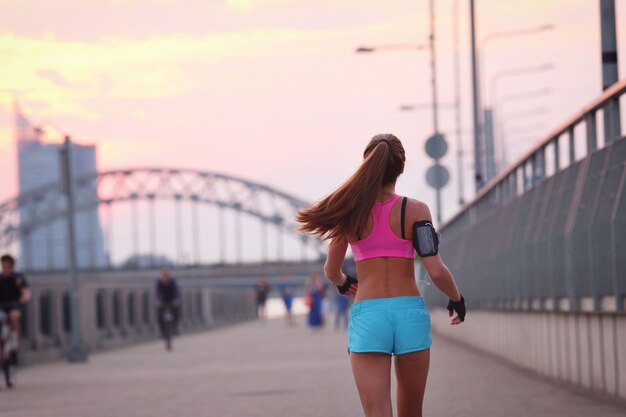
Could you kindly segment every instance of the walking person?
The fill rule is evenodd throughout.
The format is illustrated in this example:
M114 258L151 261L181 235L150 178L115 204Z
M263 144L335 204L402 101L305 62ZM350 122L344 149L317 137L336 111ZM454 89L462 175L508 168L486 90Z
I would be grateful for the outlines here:
M314 330L321 330L324 324L323 303L326 292L325 286L320 276L316 271L310 275L306 285L306 295L309 300L309 306L308 325Z
M335 309L336 307L335 316L335 321L334 325L336 331L343 327L345 330L348 325L349 311L350 309L351 297L342 294L338 292L335 299Z
M268 296L271 290L271 286L267 277L266 276L262 276L259 281L259 283L255 286L255 290L257 310L257 318L260 320L266 320L267 318L266 304Z
M350 179L327 197L309 208L299 212L297 218L303 231L331 240L323 273L334 283L342 294L356 295L352 308L348 331L348 350L355 381L366 417L392 417L391 382L392 355L397 379L397 412L399 417L420 417L429 367L431 339L430 332L430 316L415 281L414 261L417 252L434 284L451 299L448 306L452 326L460 324L465 319L465 304L452 275L438 254L438 236L432 224L431 212L425 203L397 195L395 191L396 180L404 170L405 152L400 140L389 133L373 136L364 152L364 160ZM350 244L357 267L358 280L340 270Z
M295 290L295 286L291 283L288 275L283 276L283 282L280 287L280 293L285 307L285 311L287 324L291 326L295 324L292 311L294 294Z

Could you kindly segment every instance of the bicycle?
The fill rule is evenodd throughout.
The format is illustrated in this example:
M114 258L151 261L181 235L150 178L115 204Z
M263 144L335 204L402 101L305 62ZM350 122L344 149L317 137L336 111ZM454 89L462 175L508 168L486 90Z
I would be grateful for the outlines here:
M172 340L175 330L175 317L174 306L171 304L163 304L160 308L160 316L162 336L165 342L166 350L171 352L172 348Z
M3 309L0 309L0 365L4 375L5 383L8 388L12 388L15 386L16 368L16 362L15 358L17 353L17 346L12 345L11 340L17 339L14 330L11 330L9 324L9 318Z

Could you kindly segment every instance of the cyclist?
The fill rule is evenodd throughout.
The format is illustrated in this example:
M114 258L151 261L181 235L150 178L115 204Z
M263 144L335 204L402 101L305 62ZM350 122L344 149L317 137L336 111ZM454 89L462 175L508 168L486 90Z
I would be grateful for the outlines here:
M0 259L1 268L0 277L0 308L5 312L8 317L11 331L8 342L9 360L13 365L17 365L18 361L18 354L17 350L18 346L20 328L21 312L21 307L30 301L31 297L31 293L26 279L24 275L15 271L15 260L10 254L5 254Z
M180 308L181 300L180 289L176 279L172 277L169 269L162 268L160 278L156 281L157 315L161 333L163 336L164 324L162 316L165 309L170 307L174 318L173 328L175 333L178 333L178 325L180 314Z

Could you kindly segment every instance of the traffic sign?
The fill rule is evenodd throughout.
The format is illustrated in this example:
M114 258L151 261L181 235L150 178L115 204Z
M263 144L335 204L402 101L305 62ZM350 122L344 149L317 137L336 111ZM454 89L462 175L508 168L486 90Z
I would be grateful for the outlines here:
M441 158L446 155L448 149L448 145L443 134L436 133L427 140L425 145L425 149L428 156L436 160Z
M450 177L449 170L441 165L437 164L432 166L427 170L426 177L427 182L429 186L436 189L440 189L444 187L448 184Z

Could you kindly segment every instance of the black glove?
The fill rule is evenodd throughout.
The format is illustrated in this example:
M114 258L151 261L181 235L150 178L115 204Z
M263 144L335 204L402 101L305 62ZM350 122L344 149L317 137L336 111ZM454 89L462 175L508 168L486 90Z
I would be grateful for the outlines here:
M450 312L452 312L456 311L461 322L463 322L465 318L466 312L465 301L462 295L461 294L461 299L458 301L454 301L450 299L447 308Z
M347 274L346 275L347 278L344 284L340 286L337 285L338 290L340 293L345 295L346 293L350 288L352 284L357 284L359 280Z

